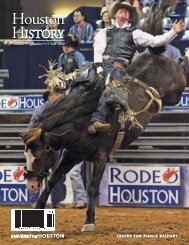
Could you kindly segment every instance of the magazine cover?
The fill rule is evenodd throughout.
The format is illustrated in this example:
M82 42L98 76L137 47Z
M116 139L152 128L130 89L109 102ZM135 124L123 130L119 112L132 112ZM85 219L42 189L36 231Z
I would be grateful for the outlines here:
M1 215L0 230L0 239L3 244L89 244L188 244L189 240L188 226L189 188L189 125L188 121L189 97L188 83L189 79L189 0L158 0L80 0L0 0L0 211Z

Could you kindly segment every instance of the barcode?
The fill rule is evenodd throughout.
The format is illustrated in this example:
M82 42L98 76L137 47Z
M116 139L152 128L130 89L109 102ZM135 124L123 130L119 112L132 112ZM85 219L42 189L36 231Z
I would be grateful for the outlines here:
M55 231L55 210L53 209L24 209L20 210L16 209L12 209L11 212L11 231L27 230L28 231Z

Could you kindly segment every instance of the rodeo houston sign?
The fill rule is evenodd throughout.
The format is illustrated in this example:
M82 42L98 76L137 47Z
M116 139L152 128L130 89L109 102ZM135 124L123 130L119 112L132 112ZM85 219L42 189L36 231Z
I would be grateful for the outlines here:
M24 180L23 173L24 171L23 166L18 166L4 165L6 166L1 165L0 168L0 204L6 204L19 205L28 204L29 202L29 193L26 187L26 181Z
M189 92L183 92L179 103L177 105L173 106L169 106L163 107L162 111L165 111L174 110L172 111L177 110L188 110L189 108Z
M28 191L26 185L26 181L23 176L24 171L24 167L19 165L15 166L14 166L10 164L0 164L0 204L15 205L29 205L31 204L30 200L30 196L31 192ZM66 204L68 203L72 203L73 201L73 193L71 180L69 174L67 174L65 182L62 184L66 187L64 188L65 194L64 198L62 202ZM47 202L47 204L51 203L51 199L50 196Z
M150 206L173 207L182 207L182 197L181 174L181 167L175 166L133 166L114 164L108 164L102 179L100 187L100 197L99 201L100 205L117 206Z
M0 96L0 111L16 111L14 110L22 111L33 110L43 104L44 104L44 100L43 100L42 96L29 95L21 96L23 95L17 96L10 96L6 95L8 96Z

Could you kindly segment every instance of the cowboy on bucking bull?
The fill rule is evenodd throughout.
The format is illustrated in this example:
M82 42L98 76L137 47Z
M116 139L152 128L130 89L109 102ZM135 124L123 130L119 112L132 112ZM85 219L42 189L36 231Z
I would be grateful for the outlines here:
M138 16L135 8L131 6L128 2L122 2L120 3L116 3L112 8L111 13L111 17L115 19L115 25L108 28L102 29L96 34L94 42L94 65L99 78L106 84L110 83L113 80L120 80L124 76L126 72L125 68L130 64L134 56L139 45L145 47L159 47L171 42L178 34L180 32L184 30L184 24L183 20L178 21L176 20L172 25L172 29L166 33L160 35L154 36L148 33L143 31L136 28L136 25L138 21ZM96 111L92 115L88 129L88 134L96 134L96 132L107 132L110 128L110 124L106 122L106 117L109 111L107 100L108 102L109 98L103 93L100 98Z

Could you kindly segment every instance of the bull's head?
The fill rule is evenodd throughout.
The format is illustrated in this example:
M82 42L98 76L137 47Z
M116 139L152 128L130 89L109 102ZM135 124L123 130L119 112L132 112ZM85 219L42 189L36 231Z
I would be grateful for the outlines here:
M25 151L24 153L26 158L27 166L25 170L24 176L27 181L27 189L33 192L38 192L41 184L44 178L48 179L47 178L49 174L49 170L53 165L55 161L55 157L54 150L49 144L44 141L42 132L40 128L30 128L21 134L22 137L25 144Z

